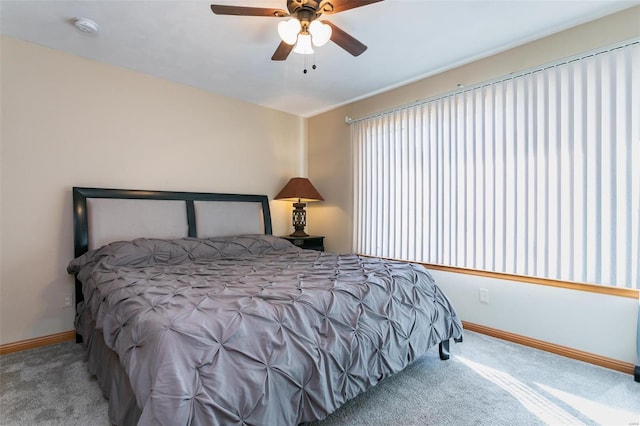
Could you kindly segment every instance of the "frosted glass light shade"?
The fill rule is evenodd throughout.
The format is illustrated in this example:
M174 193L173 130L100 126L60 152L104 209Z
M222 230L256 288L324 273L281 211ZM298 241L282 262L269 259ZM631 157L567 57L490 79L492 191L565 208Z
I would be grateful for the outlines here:
M314 46L318 47L322 46L328 42L330 38L332 33L332 29L329 25L322 23L318 21L312 21L309 27L309 32L311 35L312 41Z
M314 52L312 47L311 36L308 34L299 34L297 40L298 40L295 47L293 51L300 54L313 54Z
M293 18L286 21L281 21L278 25L278 31L279 35L284 42L290 45L296 44L297 36L301 29L301 24L297 19Z

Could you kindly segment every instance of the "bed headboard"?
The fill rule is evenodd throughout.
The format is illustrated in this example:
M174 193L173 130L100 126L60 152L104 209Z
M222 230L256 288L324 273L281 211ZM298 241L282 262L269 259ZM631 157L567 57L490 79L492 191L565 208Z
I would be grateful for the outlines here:
M267 195L254 195L112 189L73 187L73 198L74 253L76 257L90 250L114 241L138 238L168 238L225 236L243 234L272 234L272 229L268 199Z
M169 238L226 236L244 234L272 234L271 217L267 195L254 195L161 191L133 190L73 187L73 198L74 256L78 257L90 250L115 241L139 238ZM76 305L84 300L81 283L76 278L75 289ZM76 341L81 342L83 338L77 334Z

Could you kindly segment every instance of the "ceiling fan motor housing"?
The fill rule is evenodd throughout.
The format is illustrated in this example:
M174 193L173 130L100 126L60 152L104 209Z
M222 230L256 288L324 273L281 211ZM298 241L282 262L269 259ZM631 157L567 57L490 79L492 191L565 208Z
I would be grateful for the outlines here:
M287 8L292 15L300 9L305 9L315 13L317 12L322 1L318 2L313 0L287 0ZM320 13L324 12L324 10L320 8ZM324 3L329 3L325 0Z
M333 6L327 0L318 2L313 0L288 0L287 5L290 15L296 18L300 21L302 28L304 34L311 22L322 15L322 13L329 12L329 13L333 10Z

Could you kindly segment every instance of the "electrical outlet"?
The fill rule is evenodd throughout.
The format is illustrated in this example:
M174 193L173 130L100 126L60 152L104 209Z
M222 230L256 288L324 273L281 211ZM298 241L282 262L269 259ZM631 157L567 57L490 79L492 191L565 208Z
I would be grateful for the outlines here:
M480 290L479 288L479 299L480 303L487 304L489 304L489 291L490 290L481 288Z
M63 299L63 306L66 307L71 307L73 299L71 294L64 294Z

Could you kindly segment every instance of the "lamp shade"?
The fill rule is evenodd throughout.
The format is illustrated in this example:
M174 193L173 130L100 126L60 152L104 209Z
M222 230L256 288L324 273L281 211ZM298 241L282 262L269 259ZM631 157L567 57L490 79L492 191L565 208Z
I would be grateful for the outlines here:
M328 25L316 20L311 23L309 27L309 33L311 34L312 40L313 45L318 47L322 46L328 42L332 34L332 28Z
M307 33L307 34L300 33L297 38L297 42L293 50L295 53L304 54L312 54L314 53L312 45L311 35Z
M291 179L274 198L277 200L286 200L306 202L313 201L324 201L324 199L321 195L307 178L297 177Z
M286 43L290 45L294 45L296 43L298 35L301 29L301 24L297 19L293 18L286 21L281 21L278 25L278 32L282 40Z

